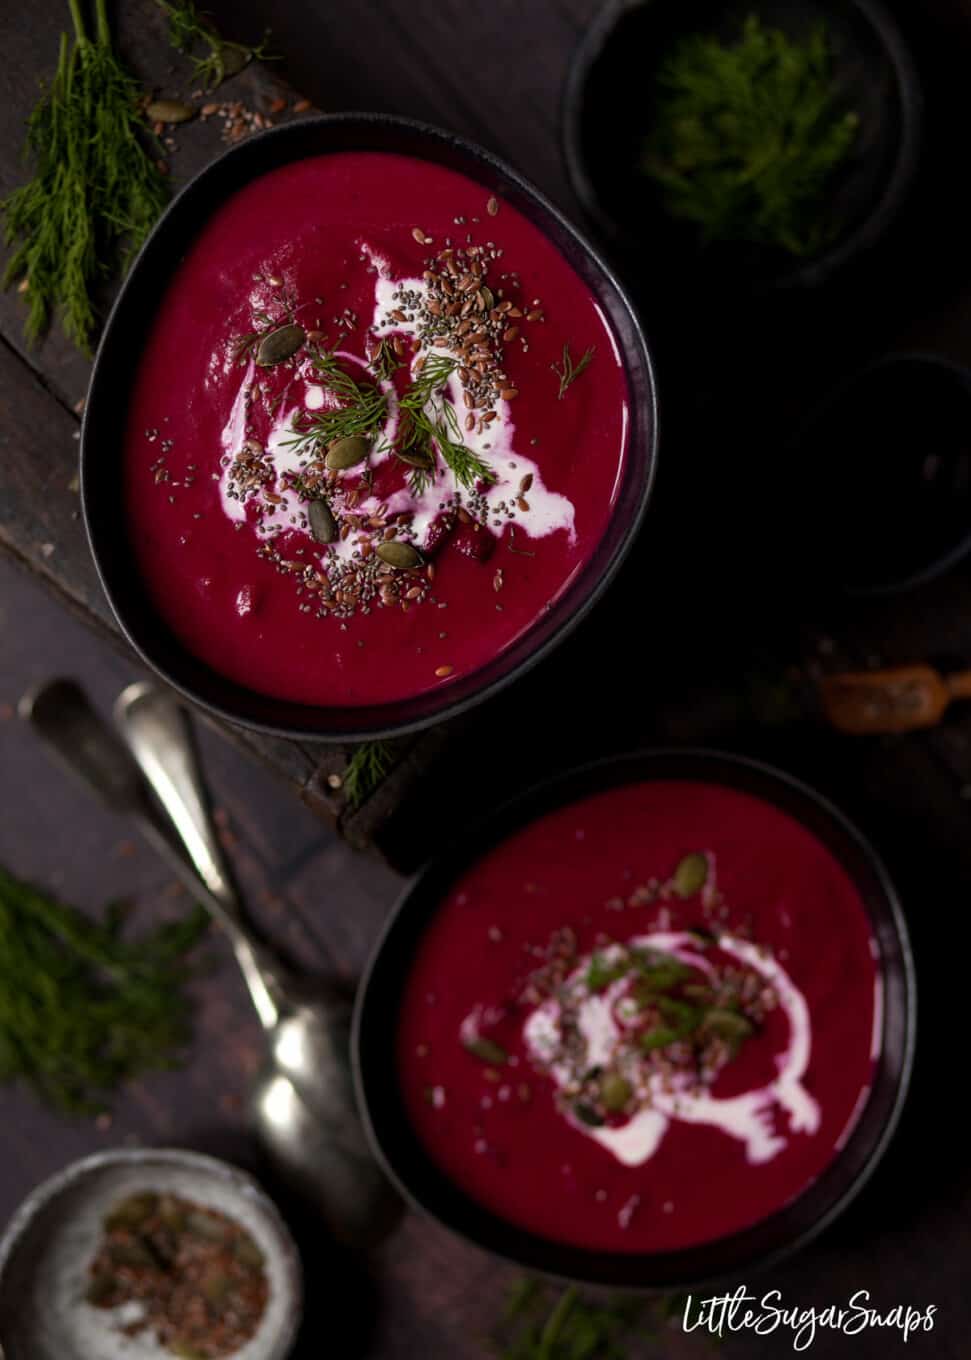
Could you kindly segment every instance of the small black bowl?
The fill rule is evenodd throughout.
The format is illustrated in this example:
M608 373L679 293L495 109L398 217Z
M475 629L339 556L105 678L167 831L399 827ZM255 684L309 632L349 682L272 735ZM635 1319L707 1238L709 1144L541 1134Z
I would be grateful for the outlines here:
M714 752L661 750L608 759L586 766L530 790L509 803L438 858L405 890L380 939L358 994L353 1035L353 1056L358 1097L372 1146L389 1176L409 1202L470 1242L524 1268L568 1280L623 1289L679 1289L764 1268L809 1242L846 1208L875 1169L896 1126L909 1083L915 1036L915 979L906 928L897 897L881 863L858 831L828 802L801 783L765 765ZM477 858L536 817L605 789L632 782L687 779L722 784L768 801L800 821L826 845L853 880L867 908L880 953L883 985L883 1028L881 1050L866 1107L834 1162L794 1201L770 1217L737 1234L685 1250L667 1253L619 1254L589 1251L540 1238L495 1216L451 1182L427 1154L411 1126L399 1085L394 1039L403 991L420 938L455 879Z
M884 356L842 382L822 400L783 449L778 468L784 482L773 499L778 507L788 503L789 513L783 517L788 551L797 550L803 572L813 581L856 596L881 595L916 587L945 573L971 552L971 369L930 353L901 353Z
M221 156L183 189L157 225L138 258L113 309L97 355L82 426L81 495L89 541L103 587L122 632L144 661L183 695L221 717L280 737L348 741L415 731L463 711L496 693L554 649L593 607L617 571L640 527L654 482L657 441L656 393L653 367L640 323L623 289L599 255L544 196L504 162L464 138L403 118L374 114L337 114L302 120L253 137ZM480 670L424 695L387 704L350 708L303 705L266 696L229 680L193 655L162 620L135 568L127 529L121 477L126 413L124 394L131 390L145 339L146 320L155 314L173 271L211 214L247 183L294 160L335 152L371 150L408 155L457 170L515 206L551 240L589 287L611 325L626 370L631 410L626 468L611 520L594 554L544 616L514 644Z
M562 110L562 147L571 183L587 214L615 249L632 276L700 275L726 289L809 287L823 282L878 241L900 209L917 169L922 103L917 73L894 19L878 0L702 0L688 6L678 0L610 0L583 37L569 70ZM833 213L846 224L837 239L811 259L738 243L700 246L691 225L670 219L654 186L637 168L642 138L648 132L655 74L673 44L689 32L713 32L732 39L749 13L756 13L766 25L800 36L824 22L834 44L834 79L841 99L861 115L856 148L845 170L838 175L830 195Z

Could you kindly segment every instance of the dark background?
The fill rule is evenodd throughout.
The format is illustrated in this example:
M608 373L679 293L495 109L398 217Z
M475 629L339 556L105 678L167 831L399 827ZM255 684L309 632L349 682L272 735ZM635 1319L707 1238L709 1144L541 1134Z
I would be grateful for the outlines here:
M659 489L640 545L609 598L564 652L453 736L416 795L397 806L385 837L399 859L417 860L454 819L581 755L660 741L713 744L762 755L822 786L871 834L898 882L913 934L922 996L913 1094L888 1157L854 1208L811 1249L752 1288L780 1287L787 1303L826 1306L867 1287L880 1307L938 1305L937 1330L910 1340L908 1350L945 1357L966 1355L971 1311L964 1278L971 1251L971 1188L963 1085L971 861L971 721L957 708L939 731L902 738L850 741L821 728L806 697L815 668L932 659L971 664L971 564L906 596L855 604L815 588L812 558L798 588L783 550L803 468L786 465L785 439L835 378L890 350L921 348L971 364L971 197L967 192L967 74L971 67L971 6L964 0L894 5L919 65L926 98L924 156L910 205L877 252L820 294L752 308L673 286L646 241L637 297L661 362L663 427ZM87 366L55 338L30 354L23 348L17 297L0 302L0 539L12 560L0 562L0 753L3 784L0 861L89 907L121 892L137 893L147 916L184 901L143 847L50 768L11 710L25 686L56 671L76 673L105 706L137 668L102 645L109 632L72 501L74 404L84 393ZM571 53L596 6L591 0L321 4L208 1L226 36L254 39L269 21L282 60L271 69L324 110L371 109L404 113L464 132L508 158L576 217L558 149L559 97ZM227 831L257 911L308 965L357 974L401 880L375 855L357 855L233 744L207 733L204 747ZM253 1162L240 1098L260 1053L257 1028L225 952L214 942L212 971L198 984L197 1038L185 1071L139 1084L119 1100L109 1125L65 1125L18 1091L4 1091L0 1108L0 1220L38 1180L77 1154L135 1138L196 1146ZM349 1263L304 1225L307 1271L317 1303L306 1358L335 1347L348 1356L469 1357L485 1353L481 1338L498 1312L509 1273L414 1217L366 1266ZM54 60L64 7L48 0L0 16L0 194L19 181L22 125ZM149 0L123 0L113 8L130 62L168 94L190 89L184 68L162 48L162 26ZM904 1352L897 1334L873 1332L848 1340L821 1334L812 1355L878 1357ZM318 755L245 740L306 795ZM705 1340L672 1331L643 1351L672 1357L708 1354ZM726 1343L729 1356L788 1355L787 1340L743 1338ZM67 604L102 636L67 617ZM824 524L814 548L825 563Z

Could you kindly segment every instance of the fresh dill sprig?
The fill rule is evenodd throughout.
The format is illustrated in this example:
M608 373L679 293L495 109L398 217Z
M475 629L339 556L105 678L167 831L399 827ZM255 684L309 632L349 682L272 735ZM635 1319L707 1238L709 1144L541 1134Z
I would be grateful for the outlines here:
M90 1113L103 1108L107 1094L142 1073L174 1066L190 1034L187 1000L182 986L186 978L186 956L204 933L209 917L199 908L180 921L164 924L132 941L122 935L126 912L120 904L109 905L100 921L61 903L0 869L0 1082L25 1081L48 1103L68 1113Z
M293 437L287 444L298 449L320 449L341 438L355 436L374 437L388 416L388 396L372 382L359 382L343 369L333 353L318 351L312 355L312 361L320 376L322 384L342 403L341 407L312 414L303 412L294 419Z
M73 42L62 34L55 76L28 120L26 153L34 163L34 177L0 203L6 244L14 247L3 276L3 287L23 279L29 308L24 330L29 341L36 341L48 327L55 311L59 311L66 336L88 354L97 320L93 295L97 283L114 269L124 267L143 242L165 205L169 189L143 142L147 129L139 109L140 88L113 50L104 0L95 0L95 35L87 36L79 0L68 0L74 31Z
M348 805L352 810L364 802L378 787L390 771L394 758L394 747L388 742L378 740L363 743L355 748L343 773L342 784Z
M558 399L562 400L571 385L586 369L590 365L595 353L595 346L589 347L575 364L570 354L569 345L564 343L561 362L559 366L554 363L549 366L559 379Z
M624 1360L629 1354L628 1345L639 1338L656 1335L667 1322L683 1313L684 1296L672 1294L648 1299L629 1295L584 1296L574 1285L563 1290L528 1275L515 1280L497 1328L489 1339L492 1350L503 1360Z
M402 445L406 450L420 451L427 454L430 468L434 468L436 450L452 472L457 484L464 489L471 489L477 481L494 482L497 477L488 463L462 442L458 418L454 407L444 394L444 387L456 366L456 362L447 356L428 356L422 369L400 400L401 410L409 417Z
M434 470L429 467L413 467L409 474L409 488L415 499L420 499L430 487L434 478Z
M680 41L660 67L653 131L644 150L643 169L660 187L664 207L671 216L695 224L703 242L738 241L779 248L801 257L815 253L838 233L839 226L826 199L831 182L850 154L858 133L859 115L838 108L839 93L832 74L831 45L822 24L801 40L764 26L754 14L747 18L737 42L725 43L713 34L694 34Z
M277 60L268 48L269 30L265 32L260 44L252 46L224 39L220 35L208 14L199 11L192 0L156 0L169 19L169 41L178 52L189 57L192 63L194 77L207 90L211 91L229 77L237 74L253 60ZM203 56L192 56L193 49L201 44L207 49Z
M643 1320L647 1306L642 1300L624 1296L594 1300L583 1297L575 1286L561 1290L531 1277L523 1277L514 1283L500 1323L491 1339L492 1349L504 1360L622 1360L627 1354L625 1342L632 1338L635 1326Z

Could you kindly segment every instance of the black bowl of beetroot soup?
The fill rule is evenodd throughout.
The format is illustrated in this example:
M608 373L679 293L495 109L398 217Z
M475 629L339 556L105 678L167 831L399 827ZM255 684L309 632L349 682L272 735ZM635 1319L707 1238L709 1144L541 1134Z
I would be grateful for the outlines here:
M711 753L658 751L593 764L524 794L426 869L405 893L378 946L359 996L355 1028L356 1080L370 1138L389 1175L413 1204L471 1242L528 1269L602 1286L670 1289L762 1267L811 1240L847 1206L873 1171L895 1127L909 1081L914 1040L915 986L906 928L893 887L869 846L835 808L797 781L755 762Z
M459 137L399 118L356 114L316 117L253 137L221 157L181 191L145 246L112 313L95 366L82 432L82 496L89 537L104 589L126 637L146 662L186 696L226 718L285 736L351 739L418 729L490 696L553 649L599 599L637 533L653 483L657 449L654 374L641 328L621 287L593 249L542 195L497 158Z

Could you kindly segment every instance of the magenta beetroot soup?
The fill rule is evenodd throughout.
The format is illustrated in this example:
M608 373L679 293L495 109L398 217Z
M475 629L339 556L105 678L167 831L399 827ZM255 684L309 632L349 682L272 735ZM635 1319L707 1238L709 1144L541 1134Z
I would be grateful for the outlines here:
M532 627L588 561L604 532L622 481L629 395L619 350L594 297L556 248L514 208L463 175L411 157L356 151L312 157L266 174L235 194L206 224L177 270L151 325L130 405L126 440L126 498L134 555L158 609L184 645L217 671L265 695L311 704L350 706L391 702L447 685L485 665Z
M609 1252L663 1252L707 1243L763 1220L802 1193L837 1156L866 1102L879 1052L882 996L876 946L859 892L830 851L796 820L760 799L715 784L668 780L618 787L543 816L487 854L456 881L423 936L406 982L397 1037L397 1062L407 1110L427 1154L470 1196L516 1226L560 1243Z

